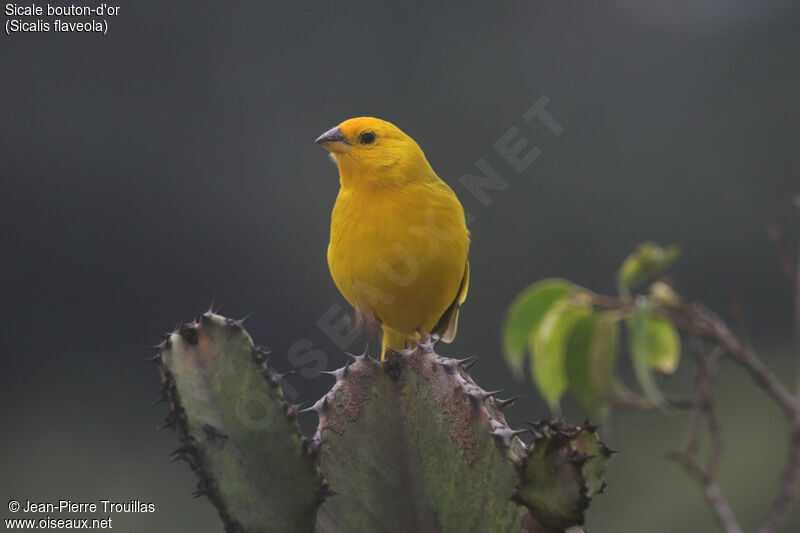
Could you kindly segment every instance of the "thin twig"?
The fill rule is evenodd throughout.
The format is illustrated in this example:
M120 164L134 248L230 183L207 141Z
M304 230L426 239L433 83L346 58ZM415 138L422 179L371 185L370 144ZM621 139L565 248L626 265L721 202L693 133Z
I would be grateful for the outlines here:
M797 371L796 400L796 407L792 419L791 438L789 450L789 457L783 473L780 487L773 503L765 519L758 529L758 533L773 533L783 520L788 510L789 505L797 493L797 485L800 474L800 359L798 359ZM795 329L798 345L800 351L800 246L798 246L798 255L794 267L793 282L795 310ZM788 265L791 274L791 260L784 258L784 268ZM800 196L794 198L795 206L800 210ZM789 256L784 244L783 255Z
M745 368L754 378L759 385L775 399L791 421L798 406L798 400L783 384L750 347L742 342L718 316L700 304L684 304L682 309L689 321L682 319L679 315L673 316L676 326L690 333L709 338L716 342L729 354L731 358Z
M783 473L781 484L775 499L764 521L758 528L758 533L773 533L783 520L788 510L789 505L797 494L797 484L800 473L800 418L795 423L792 432L792 439L790 447L789 459Z
M709 433L711 448L709 454L706 470L712 478L716 477L723 450L721 431L719 422L711 395L711 389L715 375L718 369L718 365L724 355L724 351L717 346L707 360L703 361L706 388L704 409Z
M711 338L727 351L731 358L745 368L762 388L771 395L785 412L791 423L791 434L789 456L782 477L782 481L775 499L763 523L758 529L758 533L773 533L784 518L790 504L797 492L796 486L800 473L800 392L796 395L791 393L766 366L754 351L740 340L719 317L699 304L693 304L683 307L689 320L683 322L679 319L675 324L686 330ZM715 507L718 512L723 509Z
M724 353L718 346L710 356L704 357L701 350L696 350L698 354L698 372L696 380L697 395L692 412L684 446L681 451L670 454L671 458L681 464L684 468L701 486L705 496L721 525L726 533L742 533L742 529L726 499L722 494L715 480L716 473L722 452L722 442L719 424L713 406L711 390L718 365ZM711 443L709 455L705 470L692 458L698 449L700 422L705 417Z
M725 533L742 533L741 525L740 527L731 508L727 501L721 493L718 486L697 464L693 459L680 452L675 452L669 455L674 460L682 464L688 473L697 480L702 487L705 496L714 511L716 516L722 525Z
M670 320L680 329L689 334L712 339L724 349L731 357L751 374L759 385L775 399L791 420L799 403L797 399L762 361L749 345L745 344L728 326L719 316L698 303L682 302L675 312L668 312ZM590 294L593 304L606 309L626 309L631 305L622 299L593 294ZM797 296L800 298L800 288ZM800 378L797 385L800 386Z
M778 251L783 272L789 279L793 279L796 270L793 268L791 256L787 243L780 229L776 226L772 224L767 224L766 229L768 235L775 245Z
M784 519L790 504L797 494L797 485L800 478L800 246L797 260L793 265L780 232L773 228L767 230L780 249L783 267L793 281L793 294L795 302L795 326L798 342L798 367L795 390L791 392L764 363L743 337L736 335L721 318L699 303L691 303L676 296L677 303L670 309L660 309L677 328L691 336L712 340L718 348L712 355L700 361L696 399L685 407L693 408L683 450L671 454L703 488L705 496L726 533L742 533L741 529L729 504L720 491L715 479L722 452L722 442L718 419L712 403L710 388L719 363L724 353L746 370L760 387L773 398L789 419L791 436L788 456L777 495L764 520L757 530L758 533L774 533ZM710 450L705 469L700 466L693 457L697 450L701 418L706 420L710 441ZM624 311L630 310L631 302L624 299L589 293L593 304L599 308ZM614 402L649 409L655 407L646 399L632 393ZM800 210L800 195L794 201Z
M798 357L800 357L800 196L794 196L794 206L798 209L797 213L798 219L798 248L796 252L794 283L795 315L795 330L798 352ZM799 358L797 369L797 378L796 395L800 403L800 360Z
M632 407L643 410L654 410L663 408L663 406L642 395L631 393L619 394L609 397L608 401L614 405ZM694 399L688 397L674 396L676 397L668 396L664 398L666 405L676 409L689 409L693 407L695 403Z

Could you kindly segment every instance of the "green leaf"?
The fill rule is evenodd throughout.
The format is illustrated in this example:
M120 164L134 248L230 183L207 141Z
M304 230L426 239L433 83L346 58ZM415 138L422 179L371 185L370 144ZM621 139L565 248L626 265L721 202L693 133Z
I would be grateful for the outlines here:
M607 312L599 315L599 320L595 329L592 348L593 355L590 364L590 373L595 391L600 397L611 398L620 393L622 388L615 372L616 361L619 351L619 343L620 331L619 316L614 312Z
M528 287L516 297L509 308L504 321L503 342L504 355L509 366L517 378L522 378L524 370L525 349L532 331L536 329L549 309L558 301L569 297L575 286L567 280L553 278L540 281Z
M599 404L590 375L590 362L592 355L592 340L598 320L597 315L590 315L579 320L574 324L566 345L566 367L569 390L583 408L595 416L599 416L602 408Z
M656 384L652 373L654 369L663 373L673 373L677 367L680 359L680 338L674 325L666 318L650 314L650 309L646 300L641 300L645 303L637 303L637 308L633 315L625 321L628 329L629 344L635 372L642 389L651 401L659 405L664 404L664 399Z
M567 390L568 382L566 363L566 348L572 329L578 321L591 315L592 311L588 305L574 302L570 300L561 300L551 307L541 321L539 327L533 330L529 338L529 347L533 361L532 370L534 380L541 393L553 410L557 409L562 395Z
M680 361L681 349L680 337L673 323L669 320L661 316L649 315L646 324L646 337L648 353L648 364L655 370L663 374L671 374L675 372Z
M619 393L620 387L615 372L615 365L618 352L619 326L617 315L611 312L605 312L584 317L574 324L566 348L566 362L569 387L572 394L587 413L598 419L604 419L607 413L608 399Z
M669 267L680 256L680 247L673 245L663 248L652 242L644 242L622 263L617 274L617 281L621 293L627 295L629 290L641 284Z

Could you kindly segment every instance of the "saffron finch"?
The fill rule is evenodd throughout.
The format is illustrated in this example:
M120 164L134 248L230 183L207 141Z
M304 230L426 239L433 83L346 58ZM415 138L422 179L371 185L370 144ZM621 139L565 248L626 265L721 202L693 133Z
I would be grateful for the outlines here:
M316 142L328 150L338 167L341 187L332 212L330 240L327 257L332 278L342 294L365 321L380 325L382 332L381 360L385 360L388 349L402 350L426 335L450 343L456 335L459 308L466 298L469 281L469 238L463 208L453 190L437 176L417 143L393 124L373 117L360 117L347 120L321 135Z

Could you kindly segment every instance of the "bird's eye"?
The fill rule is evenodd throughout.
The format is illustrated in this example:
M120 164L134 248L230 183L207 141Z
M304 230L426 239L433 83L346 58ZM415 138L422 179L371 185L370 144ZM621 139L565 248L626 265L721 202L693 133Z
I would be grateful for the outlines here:
M370 131L365 131L360 134L359 139L362 145L363 144L370 144L374 142L376 137L374 132Z

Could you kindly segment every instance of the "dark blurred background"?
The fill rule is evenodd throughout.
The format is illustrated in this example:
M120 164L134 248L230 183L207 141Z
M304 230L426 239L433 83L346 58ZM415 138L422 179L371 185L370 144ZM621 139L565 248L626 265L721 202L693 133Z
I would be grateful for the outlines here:
M616 265L643 239L682 244L684 255L671 271L678 290L731 318L731 299L741 301L750 338L770 364L790 382L797 353L791 334L791 294L764 223L772 222L798 237L791 197L799 192L800 5L788 0L751 2L614 0L601 3L510 2L489 6L460 3L452 9L383 2L325 4L180 1L123 3L107 34L17 34L1 36L3 128L0 133L2 317L0 331L0 517L7 518L6 501L13 499L136 499L155 502L156 513L116 517L117 531L221 531L215 510L203 499L191 500L194 478L185 464L166 462L178 439L169 431L154 433L166 409L147 408L159 386L157 370L141 361L163 332L214 304L233 318L253 313L247 327L258 343L274 348L279 369L291 369L286 352L300 339L325 353L328 369L340 366L346 358L315 322L334 303L345 305L329 277L325 257L331 208L338 189L337 170L313 141L318 134L351 116L374 115L393 121L418 141L441 177L451 184L472 216L472 283L455 344L441 347L446 355L481 355L473 374L482 385L524 395L510 414L515 426L548 413L531 384L513 381L500 355L499 333L504 311L515 294L536 279L560 275L597 290L611 293ZM592 533L714 531L716 525L695 484L664 455L682 444L683 415L617 411L607 424L606 441L621 452L611 463L608 492L593 502L587 524ZM738 368L726 364L717 389L727 450L719 480L747 528L753 528L771 500L786 450L786 427L781 414ZM493 142L512 125L543 152L530 168L518 175L493 149ZM510 184L484 207L458 181L484 157ZM538 121L525 124L520 115L544 94L564 133L556 137ZM316 399L330 384L329 376L288 378L300 401ZM688 390L693 372L688 357L679 375L663 383L668 390ZM783 531L800 529L797 502ZM582 415L568 404L566 414L575 423ZM360 351L369 339L364 335L349 348Z

